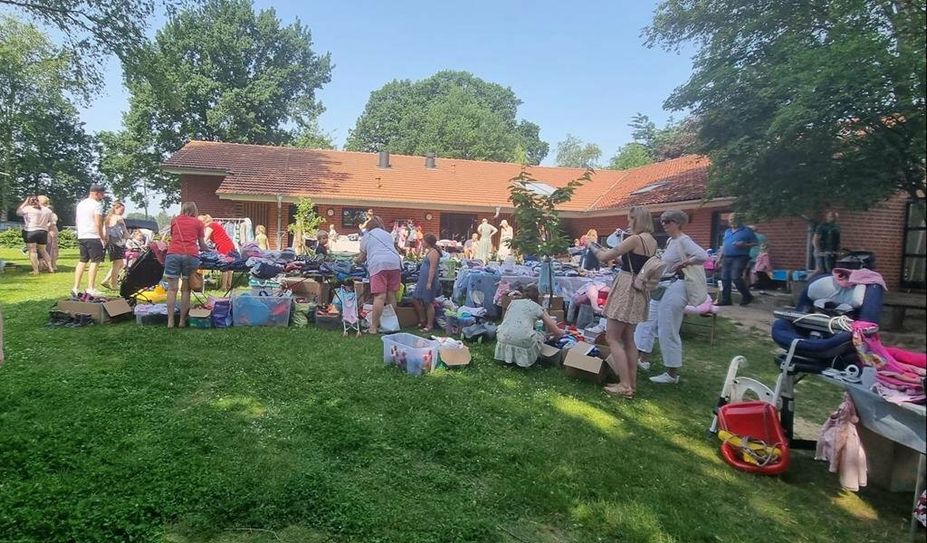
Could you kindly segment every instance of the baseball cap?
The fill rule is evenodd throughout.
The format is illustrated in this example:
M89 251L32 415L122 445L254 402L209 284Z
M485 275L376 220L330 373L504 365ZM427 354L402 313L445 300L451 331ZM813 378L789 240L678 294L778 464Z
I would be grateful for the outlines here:
M106 190L105 187L101 184L92 184L90 187L89 192L104 192L105 194Z

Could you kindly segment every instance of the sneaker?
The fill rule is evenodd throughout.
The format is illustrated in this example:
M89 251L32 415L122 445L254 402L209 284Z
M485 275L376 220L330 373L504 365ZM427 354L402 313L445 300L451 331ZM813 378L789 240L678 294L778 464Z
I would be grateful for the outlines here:
M641 359L639 359L637 364L640 369L644 371L649 371L651 368L651 363L652 362Z
M76 289L72 288L70 292L72 300L73 299L78 299L80 295L80 293L78 289Z
M715 302L713 305L717 307L726 306L730 306L733 304L729 301L718 301L720 302Z
M103 293L95 289L88 288L86 292L88 295L94 298L101 298L105 296Z
M659 384L675 384L679 382L679 376L674 377L665 372L663 374L650 378L651 382Z

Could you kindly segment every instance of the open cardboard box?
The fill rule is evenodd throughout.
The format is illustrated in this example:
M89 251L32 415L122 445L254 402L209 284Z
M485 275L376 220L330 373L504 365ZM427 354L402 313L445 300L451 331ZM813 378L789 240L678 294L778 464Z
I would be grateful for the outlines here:
M133 311L124 298L118 298L103 302L85 302L69 300L60 300L57 305L58 310L67 313L72 316L79 314L89 314L95 323L104 323L117 320L133 314Z
M545 344L543 344L541 350L539 358L541 364L545 366L560 366L563 362L564 354L565 350Z
M281 279L281 284L292 290L293 294L297 297L303 297L320 305L328 304L331 300L330 289L329 284L317 281L318 280L299 277L290 277Z
M594 345L584 342L579 342L566 351L564 358L563 365L565 372L568 376L586 380L600 385L604 384L612 373L611 369L604 359L611 355L608 347L604 345ZM601 358L588 355L593 348L598 349L601 354Z
M450 368L462 367L470 364L471 360L471 355L468 346L463 346L459 348L447 347L443 347L439 349L439 353L441 362L445 367Z
M541 299L540 305L545 308L553 311L562 310L564 309L564 301L562 297L558 296L544 295Z
M418 316L414 307L396 307L396 312L399 322L401 328L410 328L415 327L418 323Z

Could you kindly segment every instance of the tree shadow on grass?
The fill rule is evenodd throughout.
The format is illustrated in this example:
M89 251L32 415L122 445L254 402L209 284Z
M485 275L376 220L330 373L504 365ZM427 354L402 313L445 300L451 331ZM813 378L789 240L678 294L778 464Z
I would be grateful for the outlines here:
M859 498L868 513L862 516L845 506L835 477L800 453L786 476L772 479L735 472L717 457L717 443L704 435L727 362L746 342L709 349L692 340L684 380L677 388L642 384L638 399L627 403L605 396L598 387L568 379L557 369L517 370L492 362L491 346L473 346L474 364L461 371L442 371L415 379L383 364L379 338L356 339L314 329L167 330L123 324L69 330L43 329L45 300L15 304L8 309L9 348L17 350L0 373L0 449L13 452L0 460L0 506L11 514L0 519L0 532L51 541L173 538L177 541L265 541L269 530L337 541L490 541L497 540L566 541L740 541L743 534L762 534L765 541L877 539L904 527L893 520L907 513L907 497L867 489ZM749 347L752 358L768 357L768 345Z

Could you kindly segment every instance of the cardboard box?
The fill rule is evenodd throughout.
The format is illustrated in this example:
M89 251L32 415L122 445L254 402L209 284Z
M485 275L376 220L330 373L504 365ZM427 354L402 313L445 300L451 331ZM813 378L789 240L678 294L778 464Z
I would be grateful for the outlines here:
M359 304L363 304L368 302L367 298L368 298L370 294L369 289L369 283L367 282L354 280L354 287L357 299Z
M611 369L604 359L608 357L610 353L609 347L602 345L594 345L584 342L578 342L566 352L563 362L564 371L568 376L585 380L601 385L605 383L612 373ZM601 358L587 354L594 348L598 349L601 354Z
M565 319L565 311L561 309L557 310L548 310L548 314L559 322L563 322Z
M541 299L541 306L550 310L564 310L564 301L562 297L556 296L544 295Z
M330 286L326 283L320 282L314 279L310 279L299 277L284 278L280 281L282 285L290 289L296 297L301 297L306 298L310 301L322 305L330 303L331 299Z
M542 365L547 366L559 366L563 364L564 350L545 344L543 344L541 350L539 360Z
M401 328L408 328L415 327L418 323L418 316L414 307L396 307L396 312Z
M104 302L83 302L68 300L60 300L57 305L58 310L72 315L81 314L89 314L96 323L104 323L117 320L121 317L133 315L133 311L124 298L118 298Z
M468 346L464 346L459 348L444 347L439 349L440 360L442 364L449 369L452 368L462 367L470 364L471 360L471 355Z

